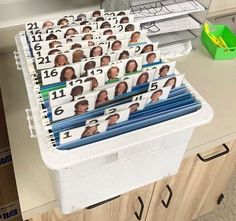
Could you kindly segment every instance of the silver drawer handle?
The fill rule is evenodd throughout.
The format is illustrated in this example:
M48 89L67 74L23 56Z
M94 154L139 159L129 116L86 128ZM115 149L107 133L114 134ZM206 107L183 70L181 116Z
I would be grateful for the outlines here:
M17 69L18 70L22 70L22 67L20 62L19 53L16 51L13 52L14 56Z
M26 119L28 123L28 127L30 132L30 137L32 138L36 138L37 136L33 120L32 113L31 109L25 109L26 115Z

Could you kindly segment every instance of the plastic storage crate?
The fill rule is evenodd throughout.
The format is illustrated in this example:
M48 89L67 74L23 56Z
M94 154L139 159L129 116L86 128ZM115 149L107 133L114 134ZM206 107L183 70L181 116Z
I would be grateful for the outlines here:
M57 189L60 208L63 213L67 214L113 197L156 181L168 176L175 174L178 170L193 132L196 127L209 122L213 116L213 112L211 108L191 86L188 82L184 82L191 92L200 100L202 107L196 112L161 123L124 134L78 148L61 151L48 144L48 137L42 122L40 105L37 105L36 96L32 93L33 86L29 70L31 69L24 56L23 48L19 33L16 37L16 41L18 52L17 56L20 62L24 77L34 123L34 127L38 141L42 159L46 166L54 173Z
M204 30L202 31L201 40L204 45L207 49L211 55L215 60L223 60L236 58L236 35L225 25L209 25L210 31L214 36L223 38L228 47L229 48L221 48L216 46L209 37Z

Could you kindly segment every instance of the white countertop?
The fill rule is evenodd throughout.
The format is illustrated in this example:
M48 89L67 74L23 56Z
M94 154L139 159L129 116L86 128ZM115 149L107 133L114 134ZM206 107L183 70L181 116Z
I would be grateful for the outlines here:
M30 218L36 214L41 212L45 212L58 206L49 171L44 165L41 160L37 140L30 138L27 126L25 110L29 105L23 78L21 71L16 71L13 55L11 54L0 55L0 83L2 91L11 149L13 158L16 180L23 218L26 219ZM200 45L199 50L191 53L187 56L177 60L177 68L181 71L186 74L186 78L203 97L213 107L215 114L213 121L209 124L196 129L190 144L186 152L186 156L191 155L208 148L213 148L218 145L231 140L236 139L236 103L234 97L236 85L236 64L235 60L225 61L216 61L212 60L206 50Z

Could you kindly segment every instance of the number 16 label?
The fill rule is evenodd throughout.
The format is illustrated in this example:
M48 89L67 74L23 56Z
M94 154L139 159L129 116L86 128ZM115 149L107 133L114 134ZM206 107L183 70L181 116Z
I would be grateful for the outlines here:
M60 82L72 80L78 78L80 75L80 64L78 63L73 63L75 64L67 65L62 67L58 67L49 69L43 70L39 73L41 73L42 83L43 85L47 85Z

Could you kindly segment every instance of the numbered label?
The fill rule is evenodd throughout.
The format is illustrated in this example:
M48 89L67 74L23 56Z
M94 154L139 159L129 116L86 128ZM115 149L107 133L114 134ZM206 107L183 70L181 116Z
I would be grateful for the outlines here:
M37 57L35 60L37 70L40 70L50 68L64 66L69 64L72 63L72 53L68 53L53 55L49 55L45 57Z
M72 87L67 88L63 88L49 92L49 98L50 106L52 107L64 104L70 102L74 101L74 97L76 97L91 91L91 82L83 82L85 83L78 84Z
M108 121L108 127L111 126L113 126L117 124L128 120L129 118L130 113L130 109L125 109L116 112L110 113L106 115L101 116L96 118L86 120L86 124L94 124L99 123L104 121Z
M142 56L142 64L147 66L154 65L160 62L161 60L161 51L159 50L151 52L141 54Z
M90 75L103 74L105 77L107 83L116 81L123 77L125 73L124 72L124 64L122 63L117 63L119 64L105 66L100 68L96 68L94 69L88 70L88 74Z
M69 81L66 82L67 87L73 87L77 85L77 84L81 84L85 82L90 82L91 86L91 89L92 91L102 87L105 85L105 76L101 74L100 75L92 76L93 75L89 76L88 76L81 78Z
M155 68L151 69L148 70L144 68L141 72L135 74L129 75L129 78L133 79L132 80L132 86L135 87L133 86L138 86L144 84L145 84L152 81L154 78L156 71L156 69Z
M130 102L120 105L116 106L106 109L105 109L104 113L105 115L114 113L118 111L126 109L130 109L130 113L133 113L144 109L147 101L147 99L143 99L143 100L134 101Z
M170 62L159 64L160 65L155 65L156 69L155 79L169 76L170 75L174 74L175 69L176 61L172 61L174 62Z
M86 94L82 96L75 97L75 100L84 99L89 99L91 97L95 99L95 106L96 108L102 106L106 105L108 102L113 100L115 96L115 86L110 86L112 87L105 87L101 89L98 89L92 92Z
M140 45L136 46L136 51L135 49L136 55L140 55L141 54L150 52L155 51L158 49L158 43L147 43L143 45Z
M60 144L64 144L69 142L78 141L81 139L84 139L89 137L98 135L106 131L108 126L106 125L108 125L107 121L103 121L105 122L95 123L97 124L92 124L77 128L66 131L60 132L59 134Z
M63 67L59 67L40 71L43 85L47 85L60 82L69 81L78 78L80 75L80 64L78 63L74 63L76 64L67 65Z
M140 55L139 57L135 57L123 60L122 61L123 65L124 63L125 73L128 74L132 74L136 72L138 72L142 70L142 58Z
M119 11L105 12L104 15L109 16L119 16L130 15L130 10L126 10L122 11Z
M158 80L151 82L150 83L148 91L153 91L159 89L157 88L167 87L171 87L171 89L177 88L177 87L181 86L183 81L184 75L177 75L173 76L167 77L166 78Z
M135 101L141 100L143 99L147 99L147 104L156 103L160 101L160 100L164 100L168 98L171 88L172 87L167 87L163 88L160 88L156 90L147 92L133 97L132 100Z
M68 103L58 106L51 108L52 117L52 121L56 121L64 119L69 117L82 115L94 109L95 107L95 101L94 97L89 97L86 99L81 99Z

